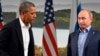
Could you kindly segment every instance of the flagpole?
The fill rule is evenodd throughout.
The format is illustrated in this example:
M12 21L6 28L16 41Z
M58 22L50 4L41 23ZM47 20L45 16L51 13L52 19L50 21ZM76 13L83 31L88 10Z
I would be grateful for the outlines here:
M77 21L77 10L78 0L72 0L72 6L71 10L70 23L70 27L69 27L70 29L70 33L74 32L75 28L75 25Z

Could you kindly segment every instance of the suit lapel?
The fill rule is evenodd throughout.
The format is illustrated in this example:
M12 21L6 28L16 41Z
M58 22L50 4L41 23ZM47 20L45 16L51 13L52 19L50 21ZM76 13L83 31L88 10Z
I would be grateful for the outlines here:
M21 28L20 23L18 18L15 23L16 23L16 32L18 33L16 33L18 36L19 42L20 42L23 48L23 41Z
M77 51L78 47L78 38L79 32L76 32L78 33L74 33L76 34L72 36L74 37L72 40L71 46L72 50L72 56L77 56L78 49Z
M89 32L85 43L84 48L86 48L86 47L89 43L93 37L95 33L94 29L92 27Z

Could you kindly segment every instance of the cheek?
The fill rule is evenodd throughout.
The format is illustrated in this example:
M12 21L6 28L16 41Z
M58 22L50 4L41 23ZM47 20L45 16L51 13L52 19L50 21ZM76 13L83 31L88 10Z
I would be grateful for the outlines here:
M28 21L30 20L30 16L28 15L26 15L25 20Z
M78 20L78 23L82 23L84 21L82 20Z
M29 15L27 15L27 20L31 20L32 17Z
M32 19L34 17L32 15L28 15L28 18Z
M24 17L27 19L28 17L29 19L29 15L27 13Z

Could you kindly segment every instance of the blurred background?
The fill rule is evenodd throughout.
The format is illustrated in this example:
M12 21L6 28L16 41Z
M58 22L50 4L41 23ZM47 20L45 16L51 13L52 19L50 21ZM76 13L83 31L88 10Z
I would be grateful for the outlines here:
M69 31L70 21L70 17L72 5L73 4L72 1L74 0L53 0L54 8L55 19L57 27L57 42L59 53L60 56L66 56L66 50L68 39L69 32L70 30ZM47 0L26 0L29 1L33 2L36 6L37 8L37 17L35 23L33 24L33 28L32 28L35 40L35 46L36 56L40 56L41 54L42 43L43 27L44 12L45 2ZM26 1L24 0L8 0L10 1L5 0L1 0L1 6L3 14L3 20L5 25L7 23L18 17L19 13L18 14L18 9L21 2ZM82 0L78 1L81 2L82 8L83 9L88 9L92 11L94 16L94 21L92 25L97 29L100 29L100 0Z

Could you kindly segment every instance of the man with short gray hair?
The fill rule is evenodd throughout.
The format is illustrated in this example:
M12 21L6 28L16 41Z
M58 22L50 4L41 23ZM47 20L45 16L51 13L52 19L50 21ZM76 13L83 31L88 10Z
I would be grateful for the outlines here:
M93 28L91 25L93 21L93 16L91 11L84 9L80 11L78 15L78 20L79 30L70 34L69 36L68 45L67 52L67 56L100 56L100 31Z

